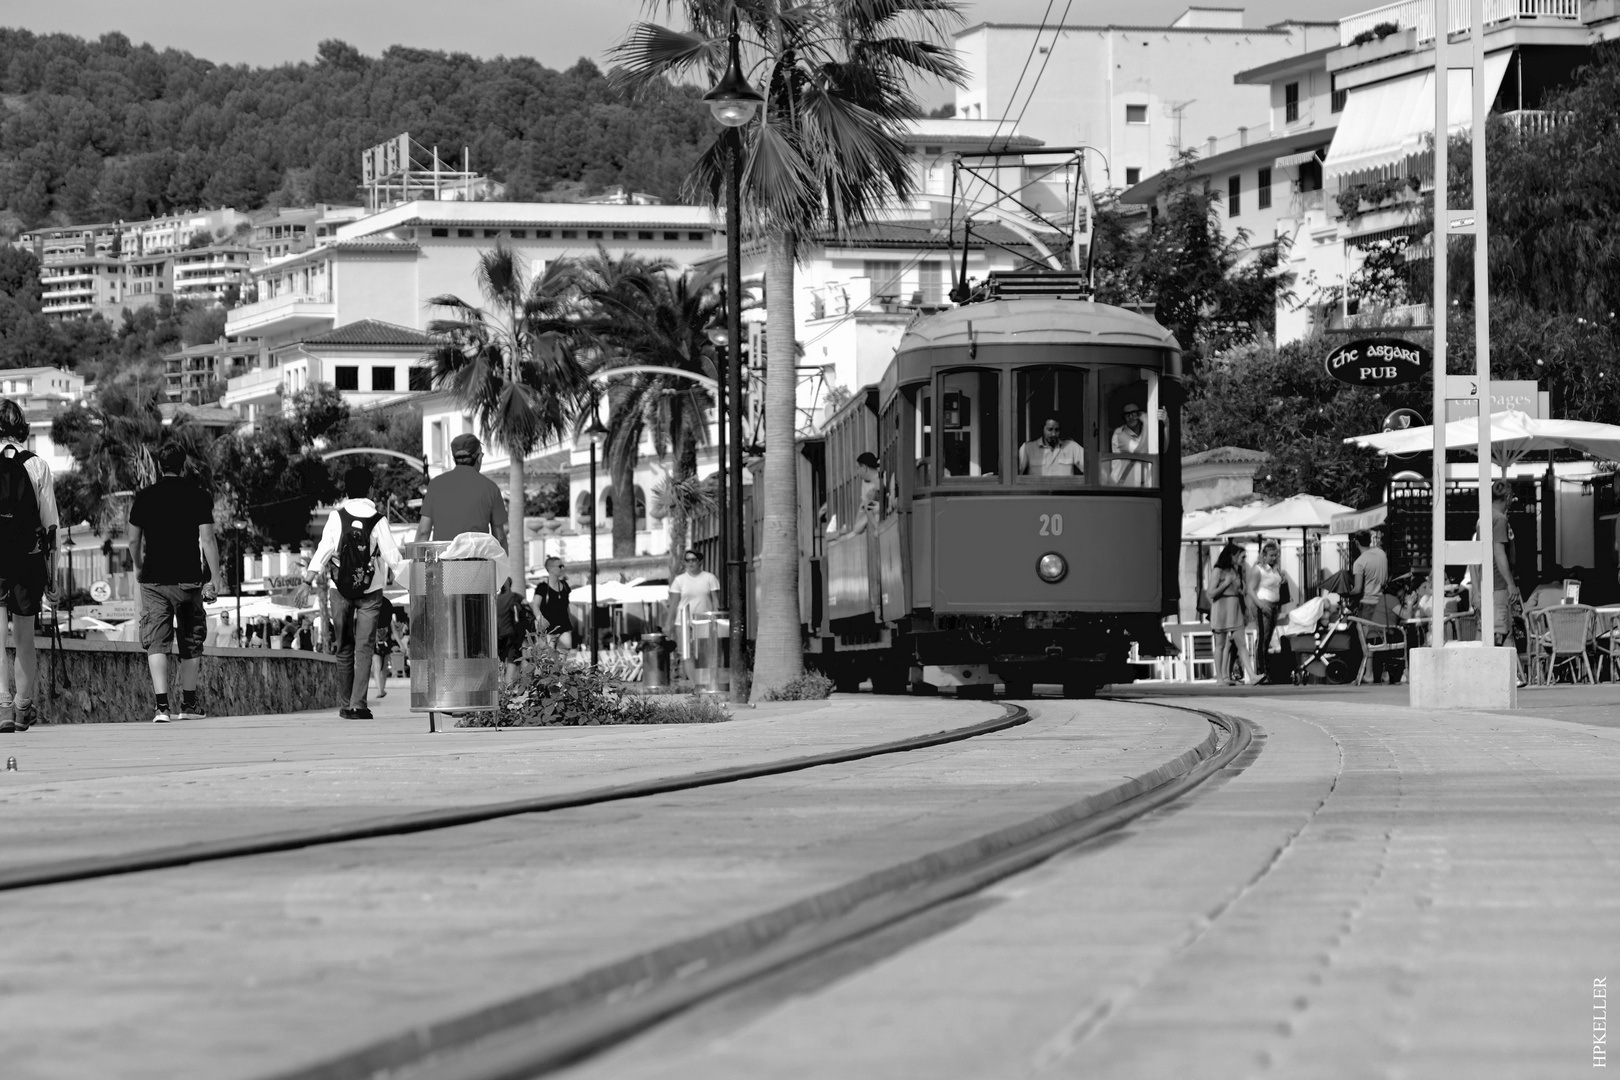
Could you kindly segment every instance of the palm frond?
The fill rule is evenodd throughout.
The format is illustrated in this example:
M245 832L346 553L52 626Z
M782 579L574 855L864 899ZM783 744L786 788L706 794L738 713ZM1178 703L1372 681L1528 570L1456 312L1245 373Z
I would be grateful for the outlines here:
M615 88L634 93L656 81L685 74L699 67L707 74L713 74L723 67L726 59L724 40L697 33L680 32L654 23L643 22L632 26L620 43L609 50L609 59L615 66L608 77Z

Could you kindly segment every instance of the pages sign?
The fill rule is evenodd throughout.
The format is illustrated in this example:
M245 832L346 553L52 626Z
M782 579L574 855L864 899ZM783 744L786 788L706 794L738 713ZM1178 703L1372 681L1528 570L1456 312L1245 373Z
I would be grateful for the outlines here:
M1347 343L1332 350L1325 359L1326 372L1335 379L1350 385L1380 387L1395 386L1415 382L1431 369L1431 356L1427 349L1412 342L1390 338L1376 338Z

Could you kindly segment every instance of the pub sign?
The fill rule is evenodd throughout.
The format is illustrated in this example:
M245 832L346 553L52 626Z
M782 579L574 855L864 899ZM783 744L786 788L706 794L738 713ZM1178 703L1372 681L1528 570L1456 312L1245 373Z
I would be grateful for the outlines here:
M1327 374L1339 381L1354 386L1388 387L1413 383L1430 371L1431 359L1429 351L1416 343L1394 338L1376 338L1350 342L1334 348L1324 360Z

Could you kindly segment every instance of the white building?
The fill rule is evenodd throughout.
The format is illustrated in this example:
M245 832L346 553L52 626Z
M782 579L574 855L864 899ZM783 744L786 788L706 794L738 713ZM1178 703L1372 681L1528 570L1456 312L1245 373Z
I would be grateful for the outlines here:
M1238 73L1237 83L1269 87L1271 107L1268 127L1211 139L1193 174L1224 195L1222 214L1227 230L1248 229L1251 245L1284 241L1298 301L1278 304L1277 341L1299 340L1319 328L1431 322L1428 308L1372 308L1345 294L1369 246L1405 237L1415 259L1428 257L1419 200L1432 200L1432 157L1424 147L1433 130L1433 5L1404 2L1341 19L1337 44ZM1614 4L1599 0L1525 0L1486 26L1486 96L1491 110L1523 125L1553 122L1541 105L1599 41L1620 37L1620 18ZM1471 77L1464 68L1450 74L1449 128L1454 135L1471 124ZM1451 32L1466 63L1471 19L1466 6L1451 10ZM1125 202L1150 203L1161 196L1164 177L1157 174L1124 194ZM1376 37L1373 27L1395 25L1396 32ZM1386 181L1416 178L1418 189Z
M75 468L74 459L65 449L57 446L50 437L51 421L60 412L84 397L85 381L82 376L53 367L38 367L0 370L0 397L14 401L22 408L29 424L30 431L23 448L42 458L55 474Z
M1105 186L1126 188L1168 167L1181 149L1201 146L1209 134L1230 132L1240 125L1264 126L1267 104L1263 88L1233 83L1235 73L1337 43L1338 24L1289 20L1260 29L1243 26L1243 8L1192 7L1168 26L1067 24L1043 28L1037 24L984 22L957 33L954 44L969 73L968 84L956 92L957 117L1001 121L1050 146L1092 145L1106 155L1109 169Z

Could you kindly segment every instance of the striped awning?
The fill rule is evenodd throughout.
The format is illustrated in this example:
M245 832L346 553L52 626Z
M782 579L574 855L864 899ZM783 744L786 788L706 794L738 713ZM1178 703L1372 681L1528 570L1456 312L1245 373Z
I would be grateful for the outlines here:
M1320 160L1319 152L1315 149L1307 151L1288 155L1277 158L1274 163L1274 167L1280 169L1294 167Z

